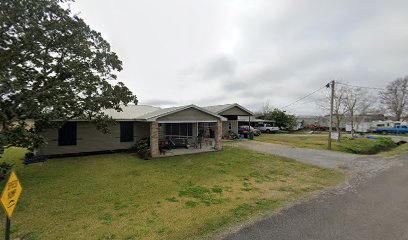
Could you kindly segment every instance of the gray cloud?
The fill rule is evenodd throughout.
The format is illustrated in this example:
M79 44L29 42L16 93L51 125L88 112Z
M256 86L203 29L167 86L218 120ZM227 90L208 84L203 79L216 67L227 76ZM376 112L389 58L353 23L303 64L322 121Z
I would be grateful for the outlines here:
M176 101L168 100L164 100L156 99L154 100L140 101L139 105L147 105L158 106L169 107L178 105L178 102Z
M408 74L406 67L408 60L408 28L404 25L408 20L408 1L362 0L329 1L325 0L298 1L292 0L270 0L238 1L221 0L173 1L155 0L121 1L117 3L111 1L89 0L71 4L91 26L101 31L124 62L124 70L118 75L138 96L141 103L164 106L193 103L199 105L217 104L237 102L253 110L260 109L263 102L269 98L271 105L278 107L286 105L302 96L319 88L332 79L365 86L382 87L394 79ZM323 113L313 104L325 95L324 89L315 96L290 107L289 111L302 114Z

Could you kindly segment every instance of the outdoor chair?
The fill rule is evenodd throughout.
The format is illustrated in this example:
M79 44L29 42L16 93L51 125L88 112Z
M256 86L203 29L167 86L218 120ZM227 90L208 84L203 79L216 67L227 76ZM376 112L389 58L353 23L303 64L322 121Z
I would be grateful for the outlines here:
M169 149L169 145L168 145L167 141L163 140L159 140L159 149L160 155L164 155L166 154L166 150L164 149Z
M172 148L184 148L188 149L187 139L182 139L176 138L178 139L169 139L169 146Z

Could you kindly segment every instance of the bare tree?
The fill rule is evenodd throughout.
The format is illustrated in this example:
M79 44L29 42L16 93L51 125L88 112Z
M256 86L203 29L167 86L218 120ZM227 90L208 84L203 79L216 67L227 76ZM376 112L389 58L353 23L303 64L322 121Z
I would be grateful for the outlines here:
M395 119L399 121L407 110L408 106L408 75L403 78L399 78L393 81L388 85L384 91L380 92L381 102L388 113L392 114Z
M264 116L273 111L274 109L271 105L269 100L266 100L262 105L262 107L261 112L263 116L264 114Z
M336 131L338 135L337 143L338 142L340 142L341 136L341 123L343 122L345 117L347 113L347 108L345 103L346 101L347 92L347 88L344 86L340 86L342 87L338 87L335 89L334 100L333 112L335 123Z
M333 100L333 122L335 126L338 137L337 141L340 142L341 126L344 120L347 113L347 108L345 103L347 88L344 86L335 85L335 88ZM331 97L329 93L325 98L318 102L316 103L321 106L320 107L326 111L330 111L330 99Z
M362 114L367 111L368 108L374 103L366 90L362 88L349 87L345 87L344 89L345 93L344 103L351 125L351 134L354 135L354 127L357 122L357 126L359 124L358 119L356 119L356 115L361 114Z

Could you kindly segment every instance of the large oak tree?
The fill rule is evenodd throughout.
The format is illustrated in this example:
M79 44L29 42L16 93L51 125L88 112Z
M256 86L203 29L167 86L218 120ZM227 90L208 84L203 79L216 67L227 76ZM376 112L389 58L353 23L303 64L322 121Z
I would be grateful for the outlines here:
M112 108L120 110L120 105L138 101L132 93L122 82L118 82L115 73L122 70L122 63L112 50L109 44L97 31L93 30L78 16L72 13L68 6L69 0L0 0L0 7L0 134L0 146L12 146L31 147L40 143L41 139L38 133L43 127L59 127L54 120L85 119L95 121L102 130L108 118L99 110L107 108ZM26 125L28 118L36 121L35 128Z

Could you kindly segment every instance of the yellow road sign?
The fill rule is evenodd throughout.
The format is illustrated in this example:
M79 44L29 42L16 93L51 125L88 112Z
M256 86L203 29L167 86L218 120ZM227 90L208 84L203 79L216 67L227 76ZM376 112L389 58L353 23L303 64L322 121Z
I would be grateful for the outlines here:
M1 197L1 202L4 208L6 213L9 218L12 216L13 212L21 194L22 190L21 184L20 183L15 172L12 172L3 190Z

